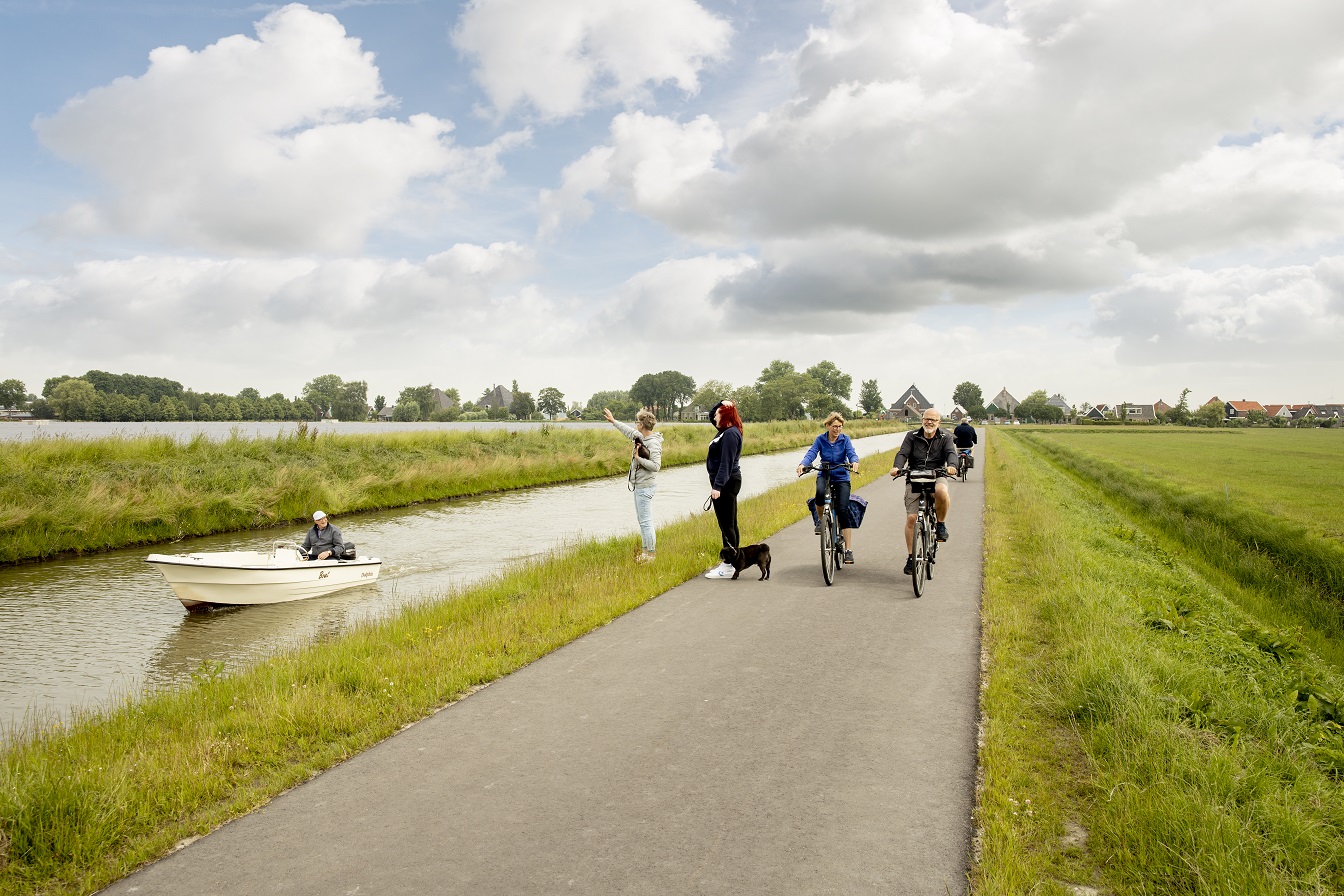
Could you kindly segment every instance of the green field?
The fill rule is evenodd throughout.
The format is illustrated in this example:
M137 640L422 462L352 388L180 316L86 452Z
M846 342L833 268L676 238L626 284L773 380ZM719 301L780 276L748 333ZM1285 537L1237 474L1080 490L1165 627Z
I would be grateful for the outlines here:
M1078 427L1059 427L1026 431L1073 451L1162 478L1187 491L1220 496L1300 523L1323 536L1344 541L1344 429L1278 429L1202 430L1167 428L1093 429Z
M995 428L988 439L984 643L988 671L982 694L982 791L977 809L981 854L971 876L976 893L1076 894L1084 886L1106 894L1318 894L1344 892L1344 636L1337 589L1344 563L1339 547L1321 535L1344 522L1340 507L1324 502L1314 514L1278 512L1255 491L1223 493L1220 471L1277 482L1286 453L1309 468L1338 463L1337 442L1309 432L1214 434ZM1306 477L1294 476L1278 501L1312 489ZM1191 452L1211 460L1200 469L1186 469Z

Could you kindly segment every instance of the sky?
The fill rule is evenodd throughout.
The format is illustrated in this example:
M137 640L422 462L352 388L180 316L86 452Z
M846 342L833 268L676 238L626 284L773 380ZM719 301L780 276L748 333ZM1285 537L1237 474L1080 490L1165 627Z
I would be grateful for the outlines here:
M572 402L668 368L741 387L777 358L804 368L829 359L855 381L876 380L889 403L912 384L942 407L963 380L1022 398L1039 388L1078 404L1212 398L1282 403L1344 401L1344 4L1334 0L598 0L355 0L304 5L232 4L225 0L0 0L0 373L39 393L46 378L94 369L172 378L199 392L295 394L321 373L368 382L370 399L428 383L474 398L495 384L558 389Z

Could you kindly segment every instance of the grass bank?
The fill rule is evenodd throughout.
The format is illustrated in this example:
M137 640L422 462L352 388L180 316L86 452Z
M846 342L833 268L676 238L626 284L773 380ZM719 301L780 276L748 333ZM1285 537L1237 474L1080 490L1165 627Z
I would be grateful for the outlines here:
M1069 894L1082 885L1110 894L1256 894L1339 893L1344 887L1344 677L1308 643L1337 646L1337 633L1268 623L1248 609L1274 602L1188 548L1183 532L1152 524L1139 508L1092 481L1084 470L1063 467L1034 435L993 430L988 447L984 635L988 672L982 695L980 853L971 877L977 893Z
M261 806L284 790L357 753L480 686L501 677L703 572L717 560L718 532L713 515L706 512L659 530L658 561L635 574L630 559L638 543L637 535L580 544L542 560L512 568L494 580L401 612L334 641L280 654L244 672L220 676L204 668L189 687L146 697L105 711L81 713L68 725L30 733L0 753L0 894L80 894L92 892L171 850L175 844ZM808 478L741 503L743 541L757 541L802 518L815 485ZM869 463L855 481L865 485L887 470L882 463Z
M215 442L202 435L182 444L168 436L134 436L99 439L41 438L20 442L0 442L0 564L165 542L187 537L270 527L307 519L316 507L334 514L399 507L427 501L615 475L629 468L629 443L614 429L543 427L525 432L488 430L357 435L321 435L303 428L272 438L235 437ZM803 446L820 430L814 421L749 424L743 451L756 454ZM702 463L712 429L706 425L663 426L665 466ZM847 425L853 437L903 430L905 425L859 420Z

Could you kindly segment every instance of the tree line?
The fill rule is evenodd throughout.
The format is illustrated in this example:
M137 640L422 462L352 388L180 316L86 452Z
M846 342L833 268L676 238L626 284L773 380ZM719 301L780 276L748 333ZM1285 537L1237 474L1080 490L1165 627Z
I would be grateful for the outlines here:
M665 420L686 420L688 408L707 409L723 399L734 400L744 420L755 421L817 418L832 411L853 414L849 403L854 379L827 360L800 371L789 361L774 360L762 370L755 382L740 386L712 378L698 385L690 375L673 370L641 374L628 389L597 391L583 404L570 400L555 386L540 388L535 398L514 379L507 408L491 400L495 387L487 387L475 401L463 401L457 388L436 388L432 383L402 388L389 414L396 421L514 419L601 419L604 407L628 420L643 406ZM370 404L366 380L345 380L335 374L323 374L306 383L300 395L289 398L278 392L264 397L258 388L245 388L235 395L195 391L167 378L91 370L80 376L64 375L46 379L40 396L28 394L25 384L16 378L0 382L0 406L29 410L35 417L76 421L207 421L362 420L378 417L389 407L385 396L377 395ZM884 409L876 379L861 383L858 407L867 414Z

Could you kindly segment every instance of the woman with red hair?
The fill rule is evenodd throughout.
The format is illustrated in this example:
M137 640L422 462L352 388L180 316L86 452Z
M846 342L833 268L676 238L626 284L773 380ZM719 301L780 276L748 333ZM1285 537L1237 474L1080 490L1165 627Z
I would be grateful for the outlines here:
M743 439L741 419L733 402L725 400L718 403L711 412L711 419L719 432L709 445L706 464L711 486L710 494L722 537L721 564L706 574L706 578L732 578L735 571L731 563L740 543L737 520L737 497L741 488L741 474L739 462Z

